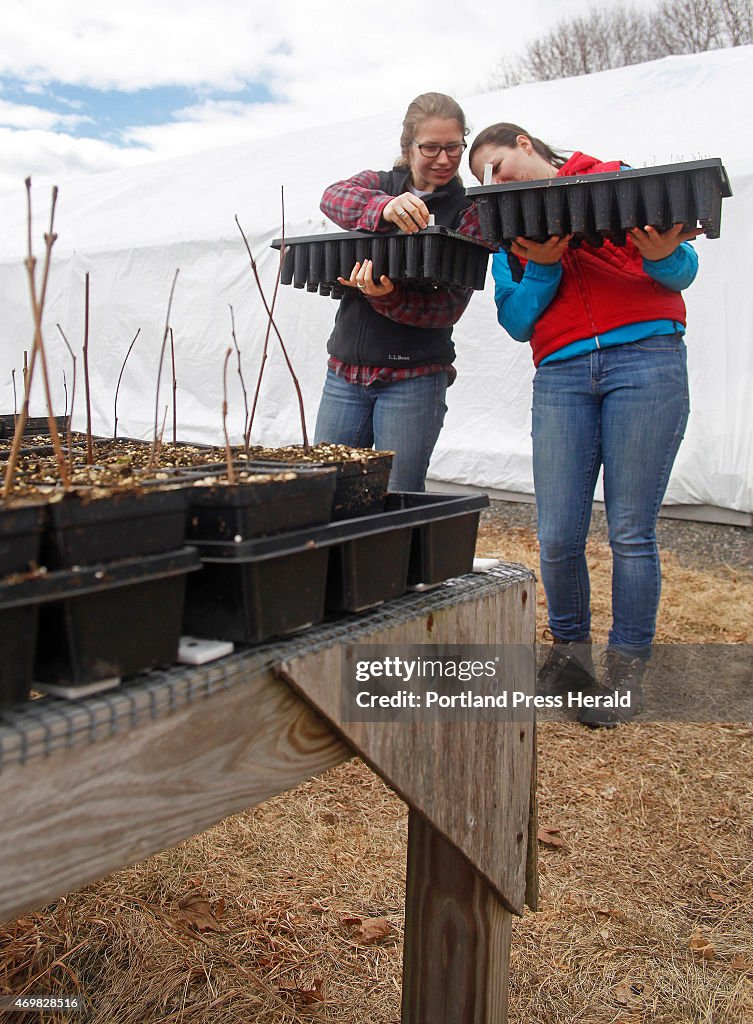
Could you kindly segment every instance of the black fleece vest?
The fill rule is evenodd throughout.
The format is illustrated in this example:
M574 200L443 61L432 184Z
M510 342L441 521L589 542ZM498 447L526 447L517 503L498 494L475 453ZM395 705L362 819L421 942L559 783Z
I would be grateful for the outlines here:
M451 339L452 327L423 328L396 322L375 311L367 299L354 290L347 289L342 299L327 347L331 355L348 364L385 367L407 367L431 363L446 365L455 361L455 348ZM444 188L422 197L429 211L434 214L436 224L456 229L464 211L470 206L471 202L458 180L454 179ZM396 196L408 191L409 173L406 169L396 168L391 171L380 173L380 189L388 195Z

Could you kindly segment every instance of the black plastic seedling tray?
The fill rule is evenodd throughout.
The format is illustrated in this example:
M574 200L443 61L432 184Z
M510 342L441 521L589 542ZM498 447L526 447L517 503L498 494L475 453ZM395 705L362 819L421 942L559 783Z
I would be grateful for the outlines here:
M48 504L47 521L43 537L42 562L51 570L90 565L140 555L149 555L178 550L185 543L187 498L185 488L169 487L117 492L105 497L93 497L85 490L73 491Z
M164 554L122 560L78 570L69 570L48 574L46 593L41 596L34 678L39 687L87 687L102 680L114 680L160 666L170 666L176 659L181 627L187 575L200 567L198 555L192 547Z
M24 429L24 436L43 435L49 435L49 422L47 417L28 417ZM16 416L12 414L0 414L0 438L13 437L15 430ZM68 421L66 417L55 417L55 423L59 434L64 434L67 430Z
M720 158L595 174L473 187L465 191L476 201L483 235L490 243L506 245L519 236L541 241L553 235L575 234L571 244L576 247L584 241L594 246L601 246L606 238L617 245L625 245L627 229L649 225L663 231L680 222L689 230L700 224L708 238L720 236L722 199L732 195L728 177Z
M13 573L26 571L38 562L45 511L45 504L21 504L14 506L0 506L0 577Z
M274 535L296 529L328 523L331 517L337 475L333 466L301 472L296 468L287 469L279 463L274 466L247 470L260 478L229 484L225 482L194 484L187 488L189 540L241 540Z
M471 570L480 510L490 503L485 495L457 497L450 495L402 494L387 496L388 511L269 538L232 544L221 542L198 543L203 570L189 580L183 631L191 635L253 644L315 624L327 613L362 611L402 595L410 581L409 564L415 563L424 576L415 582L433 583ZM450 552L441 550L449 542Z
M455 287L483 289L488 259L492 248L483 241L442 226L430 226L414 234L391 233L340 232L284 239L286 252L280 282L339 299L345 290L338 282L338 277L349 278L355 263L368 259L372 260L374 280L386 275L393 281L445 289ZM270 244L279 249L283 243L283 239L276 239Z

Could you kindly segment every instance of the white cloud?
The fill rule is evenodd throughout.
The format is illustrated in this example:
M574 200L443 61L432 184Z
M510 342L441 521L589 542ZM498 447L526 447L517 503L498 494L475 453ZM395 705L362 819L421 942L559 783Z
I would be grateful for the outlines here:
M29 172L46 180L178 155L256 137L269 137L301 127L340 121L393 109L397 123L411 97L430 88L466 97L482 89L499 57L514 53L558 19L591 6L591 0L535 0L479 5L463 0L438 0L424 13L413 7L383 10L355 6L351 0L331 0L327 5L306 0L280 0L275 4L249 0L132 0L127 4L109 2L93 7L87 0L5 0L0 48L0 74L21 79L30 100L48 82L127 91L165 85L182 85L197 90L197 102L163 124L129 128L122 147L66 134L77 123L28 105L0 104L0 124L25 131L3 133L3 165L0 169L0 187ZM247 83L264 83L275 101L268 105L199 98L209 90L238 91ZM616 7L622 0L600 0Z
M88 117L72 114L62 114L31 105L24 105L0 100L0 126L11 128L52 130L59 129L71 129L84 122L92 121Z
M146 150L126 149L98 140L73 137L63 133L39 130L13 131L7 128L0 128L0 150L4 154L0 170L0 187L5 192L23 192L23 180L29 175L41 183L58 182L77 176L131 166L154 158L153 154Z

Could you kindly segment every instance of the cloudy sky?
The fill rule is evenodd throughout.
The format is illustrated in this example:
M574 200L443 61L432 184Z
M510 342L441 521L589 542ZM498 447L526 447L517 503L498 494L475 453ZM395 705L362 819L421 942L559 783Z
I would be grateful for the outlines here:
M589 10L592 0L496 0L490 3L438 0L423 13L419 5L361 4L356 0L143 0L8 0L3 4L0 49L0 189L18 188L28 173L43 183L196 151L394 108L399 114L414 94L434 88L464 97L483 90L500 56L513 55L564 17ZM599 0L599 6L616 6L622 0Z

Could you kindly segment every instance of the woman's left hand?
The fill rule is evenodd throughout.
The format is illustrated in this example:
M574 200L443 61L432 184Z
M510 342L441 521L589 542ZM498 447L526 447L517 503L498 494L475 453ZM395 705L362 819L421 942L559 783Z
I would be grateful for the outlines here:
M630 229L629 234L642 257L651 262L664 259L671 255L684 241L692 240L702 233L702 229L698 228L683 232L683 224L677 224L662 233L652 226L648 225L642 230L638 228Z
M383 297L394 291L394 283L385 275L381 276L379 282L373 280L373 261L368 259L362 263L356 262L348 280L338 276L338 282L345 287L356 288L364 295L368 297Z

